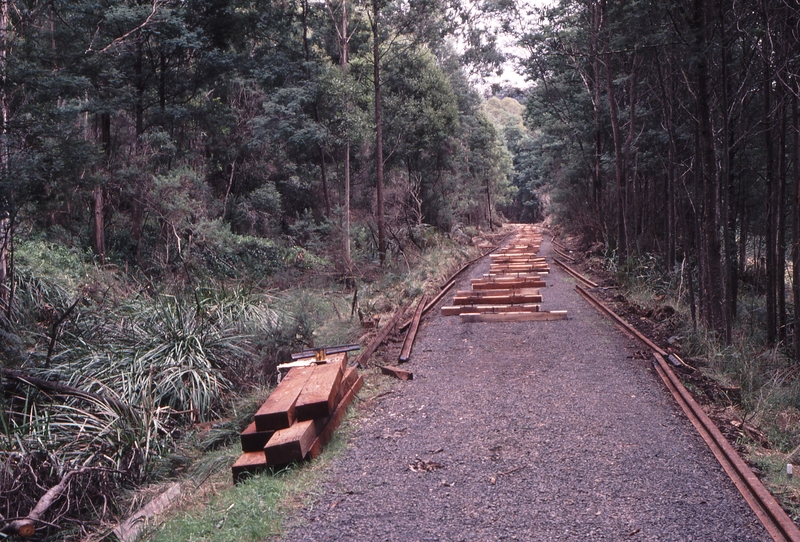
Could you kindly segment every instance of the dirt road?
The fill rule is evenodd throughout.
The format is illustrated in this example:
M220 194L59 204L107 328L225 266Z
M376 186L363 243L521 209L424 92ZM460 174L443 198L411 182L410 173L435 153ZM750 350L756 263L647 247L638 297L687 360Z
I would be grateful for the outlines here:
M574 291L573 280L552 264L542 310L568 309L567 321L462 324L457 317L441 317L436 309L423 322L408 369L414 372L414 381L397 383L389 394L363 405L346 452L336 459L324 478L323 489L294 520L285 540L322 541L407 541L572 540L744 541L771 540L654 373L650 360L637 355L641 347L620 333ZM487 271L487 260L468 271L455 288L468 289L468 280ZM540 254L551 256L551 246L545 239Z

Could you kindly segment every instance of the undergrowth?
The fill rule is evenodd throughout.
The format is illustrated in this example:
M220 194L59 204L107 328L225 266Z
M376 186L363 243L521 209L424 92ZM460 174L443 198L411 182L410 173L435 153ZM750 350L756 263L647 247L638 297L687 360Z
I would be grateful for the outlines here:
M313 469L306 467L259 478L235 488L230 486L230 466L237 456L238 437L274 381L276 364L290 360L290 353L308 347L357 342L365 332L361 322L388 315L400 307L438 289L450 273L479 252L429 232L423 249L392 253L383 270L369 261L359 267L354 285L339 281L339 276L319 271L330 268L328 255L313 255L298 247L281 250L269 269L280 267L272 278L261 275L265 268L256 264L253 276L221 277L210 268L175 281L159 282L141 272L126 273L116 265L98 266L89 253L51 245L39 239L20 240L16 248L14 296L10 314L3 309L0 319L3 393L0 397L0 512L4 518L26 516L43 492L73 470L80 479L51 512L72 525L80 525L78 537L93 538L92 531L119 520L129 513L139 488L178 476L218 480L218 487L179 523L163 529L164 540L261 540L279 528L262 519L273 512ZM230 251L228 270L246 267L252 254L239 262L237 253ZM44 539L60 539L66 533L50 526L37 535ZM214 469L202 471L210 460ZM249 508L236 503L257 503Z

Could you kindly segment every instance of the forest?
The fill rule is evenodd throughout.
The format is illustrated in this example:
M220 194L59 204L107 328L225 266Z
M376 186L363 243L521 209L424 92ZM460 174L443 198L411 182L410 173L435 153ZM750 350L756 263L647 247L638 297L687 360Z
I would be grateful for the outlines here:
M343 0L119 0L81 1L1 0L0 7L0 358L2 362L0 500L4 534L15 533L47 488L67 488L72 498L55 500L40 528L54 539L96 536L123 514L116 497L191 468L191 458L234 442L250 404L241 396L270 386L275 365L303 347L356 341L370 324L433 287L452 269L477 254L473 240L507 222L544 222L621 281L674 304L697 357L711 356L754 411L766 382L779 382L781 412L800 409L800 335L794 325L800 316L800 8L787 0L685 0L681 2L570 0L535 6L513 0L372 0L366 3ZM509 67L499 38L508 36L522 52L517 68L528 82L523 86L492 84L490 76ZM779 437L784 448L800 444L796 428ZM198 436L198 427L226 420Z

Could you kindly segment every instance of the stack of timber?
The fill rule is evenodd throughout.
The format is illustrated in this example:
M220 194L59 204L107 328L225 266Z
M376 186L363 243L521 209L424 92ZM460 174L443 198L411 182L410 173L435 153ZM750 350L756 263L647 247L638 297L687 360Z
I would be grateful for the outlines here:
M480 278L471 280L472 290L457 291L452 306L442 307L442 315L459 315L463 322L551 320L566 319L567 311L540 311L542 296L539 289L545 287L546 283L543 277L549 273L549 267L545 258L537 255L543 238L537 228L529 226L519 226L517 236L510 244L490 255L491 260L489 273Z
M324 360L301 367L292 367L256 413L253 421L240 436L243 453L232 467L233 480L236 484L245 477L262 471L270 467L279 467L295 462L316 458L332 437L364 381L355 367L347 367L347 352L330 355Z

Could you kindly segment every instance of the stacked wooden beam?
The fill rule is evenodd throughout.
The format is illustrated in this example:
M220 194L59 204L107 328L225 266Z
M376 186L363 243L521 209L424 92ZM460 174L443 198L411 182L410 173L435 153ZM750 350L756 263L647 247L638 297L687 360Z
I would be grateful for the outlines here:
M546 286L543 276L549 274L549 267L544 257L537 256L542 240L541 234L535 227L519 226L516 238L508 245L490 256L490 271L481 278L471 280L472 290L457 291L453 301L453 306L442 307L442 315L460 315L462 322L503 321L524 321L566 319L566 311L540 311L542 296L539 289Z
M246 476L262 471L269 467L277 467L317 457L331 438L364 381L355 367L347 367L347 352L332 355L318 363L312 363L312 357L306 367L292 367L256 413L253 422L240 434L243 453L232 467L233 481L237 483Z

